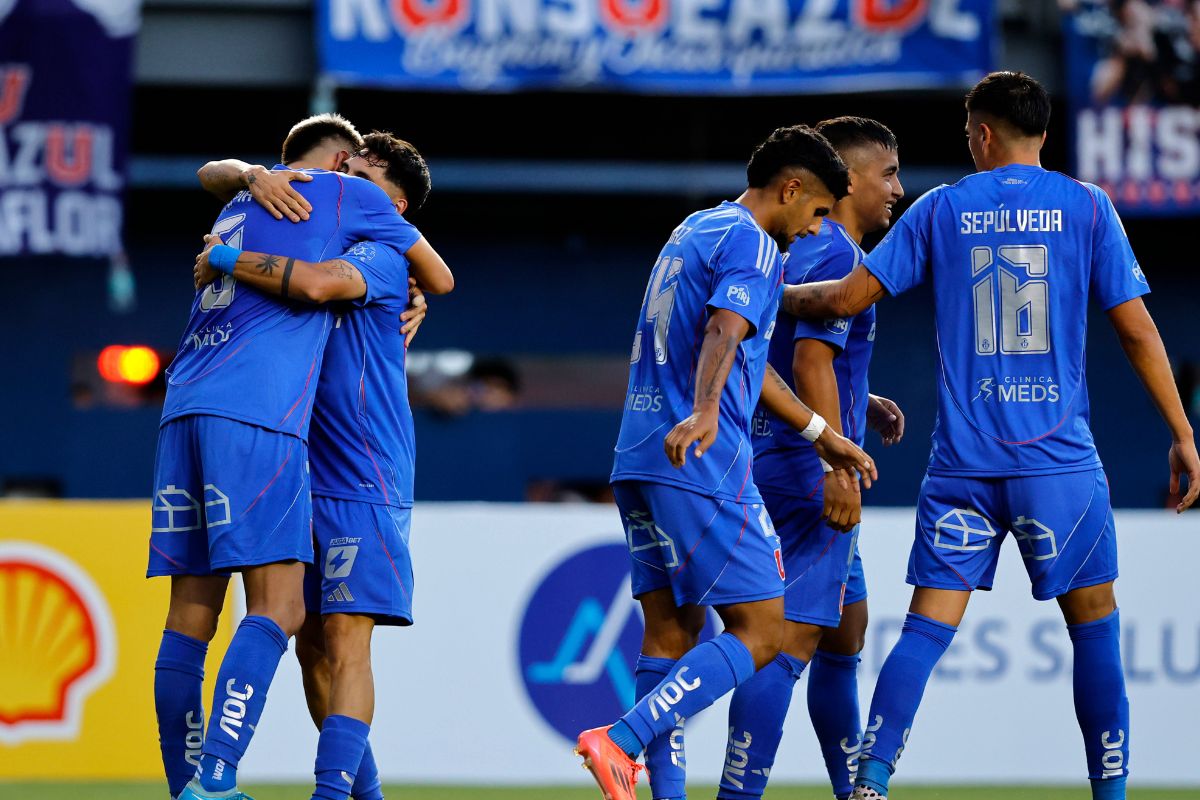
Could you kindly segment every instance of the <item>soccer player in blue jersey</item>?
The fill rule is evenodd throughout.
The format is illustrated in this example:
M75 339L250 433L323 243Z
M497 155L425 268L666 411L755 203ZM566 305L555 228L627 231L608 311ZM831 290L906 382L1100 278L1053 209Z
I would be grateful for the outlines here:
M399 331L401 314L408 301L409 262L402 253L386 245L362 241L336 259L313 263L216 245L197 256L196 284L205 285L224 272L264 293L315 303L346 301L327 346L318 388L311 434L312 488L317 559L306 575L306 603L310 615L297 644L311 709L321 728L317 754L315 799L340 800L348 794L359 800L383 798L373 757L365 754L374 701L369 648L374 624L411 625L412 566L408 548L415 450L404 365L406 344ZM420 207L430 189L427 165L412 145L382 132L365 136L363 151L347 161L348 173L370 179L386 190L399 213ZM437 269L414 268L418 286L439 295L453 288L453 275L439 258ZM285 265L280 269L262 269L272 261Z
M177 356L171 365L158 445L148 575L172 576L171 601L155 674L155 698L170 793L190 797L240 797L235 773L260 717L271 680L289 639L303 622L303 566L313 558L307 446L310 413L332 315L325 309L280 302L226 277L197 293ZM225 206L212 230L230 244L316 261L343 252L358 241L376 241L404 251L414 242L414 229L402 219L383 190L368 181L333 172L362 141L346 120L328 115L298 124L285 141L282 160L294 169L311 169L312 181L296 185L315 213L301 225L275 218L244 192ZM248 610L219 669L213 717L200 748L203 713L200 696L205 650L215 631L230 572L242 572ZM187 787L190 761L199 761L196 776Z
M966 95L968 145L979 173L929 191L913 205L860 267L838 281L787 287L783 304L791 314L819 318L852 316L879 299L932 279L941 369L938 416L929 465L918 502L916 533L907 580L916 587L902 634L882 668L868 717L881 723L864 744L853 797L886 799L889 780L909 735L927 679L956 632L973 590L991 587L1002 538L1012 531L1038 600L1058 600L1074 647L1074 697L1094 799L1125 798L1130 730L1119 644L1119 619L1113 586L1117 573L1115 533L1106 479L1089 429L1085 378L1086 298L1092 297L1106 312L1133 367L1171 431L1172 441L1168 454L1172 492L1186 475L1187 491L1176 511L1186 511L1200 494L1200 460L1160 337L1141 299L1150 289L1108 196L1099 188L1041 168L1039 159L1051 108L1046 91L1028 75L999 71L985 78Z
M766 365L766 350L773 330L782 277L781 252L797 237L818 232L823 215L846 193L847 169L824 137L804 126L777 129L754 152L747 167L748 189L735 201L691 215L673 231L652 268L634 339L629 382L611 480L633 560L633 594L641 602L646 628L636 674L638 703L614 725L581 732L577 749L608 800L634 800L638 766L633 760L646 749L653 770L656 756L670 758L670 735L679 723L749 678L778 654L783 626L783 569L777 536L751 476L750 420L759 395L784 421L802 431L832 465L874 472L865 454L802 404ZM708 605L717 609L726 630L714 640L695 645Z
M730 737L718 797L727 800L761 798L775 759L795 682L810 664L808 705L836 798L849 798L862 731L856 678L867 625L866 586L856 545L862 495L853 488L845 488L820 461L813 446L760 406L754 421L754 479L780 538L786 575L784 642L780 654L733 693L729 719ZM889 445L903 436L903 414L892 401L868 393L867 372L876 331L874 306L850 317L808 321L780 311L768 352L769 363L795 387L796 395L838 431L862 446L868 426L878 430ZM793 243L784 265L785 281L790 284L841 278L863 262L862 237L890 225L892 206L902 198L896 138L883 123L859 117L840 117L816 125L849 167L851 193L837 202L818 234ZM682 782L668 766L650 774L655 798L684 797ZM675 776L675 786L655 785Z

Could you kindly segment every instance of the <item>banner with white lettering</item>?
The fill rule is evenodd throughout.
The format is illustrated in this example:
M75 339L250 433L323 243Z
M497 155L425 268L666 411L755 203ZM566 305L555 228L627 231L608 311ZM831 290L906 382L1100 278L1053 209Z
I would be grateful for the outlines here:
M992 67L994 3L987 0L611 0L319 0L318 33L322 69L340 82L438 90L507 91L534 88L590 89L679 94L741 94L806 93L968 85Z
M140 0L0 0L0 256L63 254L73 256L109 256L121 250L122 196L128 136L134 38L140 23Z
M413 511L414 627L377 629L372 646L377 699L371 737L381 770L387 780L409 783L559 784L591 782L570 749L579 730L612 722L636 700L634 672L644 625L630 591L630 556L617 511L612 505L419 503ZM1057 604L1033 600L1017 543L1004 541L994 591L977 593L952 645L933 675L897 775L907 784L1087 783L1084 750L1072 703L1072 646ZM1190 718L1200 683L1200 630L1193 576L1200 552L1195 520L1166 511L1118 511L1122 652L1133 719L1132 762L1138 784L1200 787L1200 760L1191 756ZM880 669L903 624L912 591L904 580L913 533L914 510L866 508L860 538L871 612L860 674L860 696L864 715ZM309 719L295 658L282 661L251 749L239 767L246 780L310 780L318 732ZM824 783L825 771L800 686L794 695L772 781ZM727 699L687 721L687 769L694 785L715 785L727 760ZM480 731L505 731L476 747Z
M1064 17L1075 173L1080 179L1103 186L1122 213L1143 216L1193 214L1200 210L1200 4L1157 0L1130 0L1121 4L1104 0L1074 0L1074 10Z

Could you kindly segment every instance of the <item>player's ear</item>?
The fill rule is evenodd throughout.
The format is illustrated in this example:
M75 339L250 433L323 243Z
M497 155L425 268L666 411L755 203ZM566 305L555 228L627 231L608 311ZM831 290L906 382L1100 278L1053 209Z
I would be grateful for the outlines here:
M798 176L794 176L787 179L782 183L781 190L781 201L785 204L789 204L795 201L796 199L804 196L804 187L802 179Z
M407 198L400 197L402 198L393 199L393 204L399 214L403 216L409 205Z

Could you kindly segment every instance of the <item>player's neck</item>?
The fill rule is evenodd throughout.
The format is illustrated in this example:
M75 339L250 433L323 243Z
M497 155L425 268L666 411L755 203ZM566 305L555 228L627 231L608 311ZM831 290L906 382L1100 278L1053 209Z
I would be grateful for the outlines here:
M1041 167L1040 160L1040 148L1035 150L1014 148L997 153L995 157L989 160L988 171L1010 166L1022 166Z
M861 245L865 233L851 207L843 207L843 203L838 203L826 219L838 223L854 241L857 244Z
M774 209L773 203L765 197L763 192L753 188L749 188L733 201L749 210L757 223L764 230L770 232L773 220L771 213Z

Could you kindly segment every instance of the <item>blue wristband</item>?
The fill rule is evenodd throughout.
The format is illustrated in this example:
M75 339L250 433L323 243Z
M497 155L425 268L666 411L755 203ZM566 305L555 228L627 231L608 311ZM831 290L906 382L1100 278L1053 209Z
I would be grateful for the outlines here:
M235 265L242 251L233 247L224 244L215 246L210 250L208 258L211 266L215 269L225 274L229 275L233 274Z

